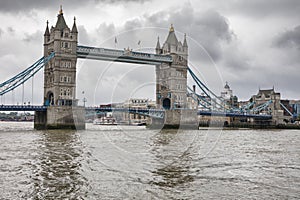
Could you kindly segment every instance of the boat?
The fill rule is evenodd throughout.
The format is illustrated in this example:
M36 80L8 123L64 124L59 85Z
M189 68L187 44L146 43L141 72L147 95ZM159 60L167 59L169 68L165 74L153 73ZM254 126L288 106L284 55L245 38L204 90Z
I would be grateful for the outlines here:
M133 121L129 124L131 125L136 126L146 126L146 122L142 120L136 120L138 121Z
M99 118L96 118L93 122L94 125L118 125L118 124L115 118L113 117L103 117Z

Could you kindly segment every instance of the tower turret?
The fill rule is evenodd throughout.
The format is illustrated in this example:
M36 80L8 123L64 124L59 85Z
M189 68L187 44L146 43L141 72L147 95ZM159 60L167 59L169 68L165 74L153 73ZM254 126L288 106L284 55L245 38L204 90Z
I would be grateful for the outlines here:
M50 39L50 34L48 24L49 23L47 19L46 25L47 23L44 35L44 52L47 52L45 55L46 57L48 54L48 52L47 53L48 48L48 43Z
M161 48L159 38L158 36L156 47L155 50L156 50L156 54L161 54Z
M188 47L186 38L186 34L184 34L184 38L183 47L184 52L188 53L186 52L188 52Z
M175 34L174 28L172 23L169 30L169 32L168 36L163 46L163 49L164 53L172 53L176 52L177 48L176 47L178 44L178 40Z
M72 31L70 32L74 33L78 33L77 27L76 24L76 18L74 15L74 21L72 29Z
M47 42L50 38L50 34L48 24L49 23L47 19L46 25L47 23L44 35L45 39L48 39L44 42Z

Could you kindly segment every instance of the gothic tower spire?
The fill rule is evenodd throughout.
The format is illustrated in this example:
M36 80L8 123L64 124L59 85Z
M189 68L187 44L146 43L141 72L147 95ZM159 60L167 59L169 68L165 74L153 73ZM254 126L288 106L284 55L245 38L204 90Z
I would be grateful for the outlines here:
M47 23L46 28L44 35L45 36L50 36L50 34L48 24L49 23L47 19L46 25Z
M57 17L58 17L55 27L56 31L57 30L63 31L65 28L69 28L68 27L65 21L63 14L62 6L61 5L59 13Z
M161 52L161 48L159 38L158 36L157 41L157 42L155 50L156 50L156 54L160 54Z
M184 37L183 47L187 47L187 45L188 47L186 38L186 34L185 32Z
M78 33L77 27L76 24L76 19L74 15L74 21L73 26L71 32L74 33Z

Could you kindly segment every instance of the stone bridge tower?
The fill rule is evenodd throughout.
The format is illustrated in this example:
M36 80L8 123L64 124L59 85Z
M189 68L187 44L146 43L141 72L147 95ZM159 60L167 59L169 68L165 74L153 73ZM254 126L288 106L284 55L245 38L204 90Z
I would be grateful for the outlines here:
M187 65L188 52L188 48L186 39L185 35L183 45L176 37L173 25L171 25L168 36L161 49L159 39L156 47L156 54L171 55L174 63L168 64L163 64L156 66L156 77L157 81L156 92L156 101L158 105L168 110L178 108L187 108L186 102L187 82L187 71L188 63Z
M156 46L156 54L164 55L168 55L172 56L173 62L170 64L165 63L156 66L156 102L158 107L166 109L166 115L164 123L165 127L190 126L196 127L197 121L196 110L187 110L187 80L188 58L188 47L186 37L186 35L184 35L183 43L177 39L173 25L171 25L167 38L162 47L160 45L159 38Z
M48 56L51 52L55 51L55 57L45 66L44 75L44 105L77 105L76 94L76 64L77 60L76 53L78 37L78 33L75 20L71 31L67 25L64 18L62 8L61 8L57 17L57 21L55 27L51 27L50 32L48 26L48 21L44 36L44 56Z
M70 30L65 21L62 8L61 7L57 19L56 25L51 27L49 32L48 21L44 36L44 56L48 56L51 52L55 52L55 56L44 66L44 105L48 107L46 112L35 112L35 122L34 124L36 129L55 129L59 128L76 129L85 129L85 108L77 106L78 102L76 98L76 74L77 52L78 33L75 21L75 17L72 29Z

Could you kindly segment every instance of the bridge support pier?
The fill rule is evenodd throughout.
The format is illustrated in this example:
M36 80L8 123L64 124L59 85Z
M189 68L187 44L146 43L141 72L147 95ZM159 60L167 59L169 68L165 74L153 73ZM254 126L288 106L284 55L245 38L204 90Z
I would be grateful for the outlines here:
M75 129L80 130L85 129L85 108L80 106L49 106L46 111L37 111L35 112L34 123L34 128L39 130L48 129Z
M164 119L154 119L153 117L151 125L148 127L152 128L169 129L198 129L198 126L197 111L195 110L173 109L175 110L166 110Z

